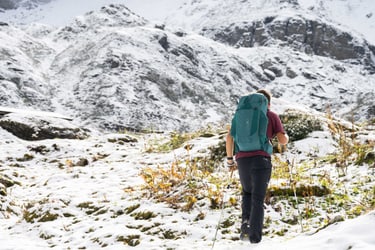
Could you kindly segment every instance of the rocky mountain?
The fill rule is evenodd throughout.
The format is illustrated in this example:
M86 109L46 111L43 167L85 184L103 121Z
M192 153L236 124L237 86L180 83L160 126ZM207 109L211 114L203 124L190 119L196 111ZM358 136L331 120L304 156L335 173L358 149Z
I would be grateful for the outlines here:
M324 86L336 85L332 90L335 96L346 101L338 101L342 108L350 103L354 104L351 111L357 114L358 108L363 110L363 104L368 105L365 112L359 112L367 118L372 117L374 108L371 104L374 93L373 89L374 83L374 60L375 48L372 37L362 34L352 27L338 23L339 15L331 13L333 9L340 10L347 7L347 15L350 20L350 11L358 13L357 19L362 19L363 13L367 13L364 18L371 19L374 8L368 1L355 4L348 1L342 1L342 6L335 1L326 2L322 1L286 0L271 0L267 1L259 0L257 1L241 1L241 4L234 4L229 1L212 1L208 4L202 1L192 1L190 5L184 5L174 14L167 17L167 23L178 25L191 30L209 38L236 48L276 48L280 50L286 50L290 49L311 56L327 57L336 61L344 66L333 66L333 70L325 72L318 67L314 69L315 75L301 73L306 79L299 79L299 83L306 87L314 85L313 90L292 98L292 100L314 108L318 104L313 100L304 100L307 93L314 100L318 95L324 104L329 104L332 108L332 103L337 101L331 98ZM266 59L261 62L257 62L270 79L269 83L274 93L280 93L279 97L290 100L292 95L288 93L282 94L285 86L294 87L286 83L292 80L283 78L283 74L293 79L295 75L286 64L290 61L292 56L288 54L275 54L273 62ZM351 79L353 83L344 84L344 80L328 76L337 70L343 72L348 65L362 65L360 72L366 79L364 85L370 87L350 93L357 96L358 101L347 101L347 92L351 87L342 89L342 85L351 86L358 84L358 79ZM369 8L360 15L358 9L363 9L365 5ZM264 58L271 57L269 52L262 52ZM332 82L340 82L341 87ZM288 65L297 65L295 61ZM363 26L367 26L364 21ZM322 110L320 105L318 109Z
M1 9L5 10L9 10L13 9L22 8L31 9L36 8L42 4L45 4L50 2L54 0L2 0L0 3L0 11Z
M169 15L165 22L150 21L122 5L110 5L78 17L67 25L56 28L42 24L32 24L25 26L17 26L8 22L2 22L0 28L0 87L2 94L0 101L1 106L54 111L73 117L76 122L85 126L112 130L129 129L176 130L187 131L213 124L228 123L239 96L260 88L270 89L274 95L276 104L287 100L289 107L304 106L325 113L328 107L335 115L362 121L373 118L375 113L374 99L375 65L374 61L375 47L362 36L302 8L298 1L244 1L234 4L229 1L190 1Z

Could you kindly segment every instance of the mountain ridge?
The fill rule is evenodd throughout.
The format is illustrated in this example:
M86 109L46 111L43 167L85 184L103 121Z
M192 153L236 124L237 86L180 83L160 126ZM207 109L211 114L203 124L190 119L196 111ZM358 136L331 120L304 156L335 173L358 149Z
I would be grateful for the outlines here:
M193 130L209 124L222 124L229 120L239 96L260 88L269 88L276 98L281 98L324 112L329 108L335 114L360 121L373 118L374 112L372 101L374 97L373 89L374 77L361 62L355 64L296 51L293 47L274 45L245 48L235 48L213 40L191 31L184 31L180 27L147 20L123 5L109 5L96 12L89 12L67 25L56 28L40 25L30 25L25 28L17 28L9 24L1 26L0 33L14 35L15 43L19 39L29 46L14 49L8 41L3 49L2 61L5 67L0 74L2 78L0 86L5 94L1 101L1 105L23 107L31 106L47 111L54 111L74 117L78 123L113 130L129 129L140 130L144 129L171 130ZM28 61L29 71L25 72L23 63ZM5 54L18 55L9 61Z

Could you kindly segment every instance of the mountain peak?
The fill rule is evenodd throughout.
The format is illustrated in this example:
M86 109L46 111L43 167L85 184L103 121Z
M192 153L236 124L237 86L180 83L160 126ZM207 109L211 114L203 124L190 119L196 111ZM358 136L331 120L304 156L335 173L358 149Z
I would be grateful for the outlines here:
M80 23L89 27L112 27L119 26L126 27L141 26L145 25L148 21L144 18L138 15L133 12L123 4L111 4L102 7L99 12L91 11L87 13L82 17L78 17L75 22Z

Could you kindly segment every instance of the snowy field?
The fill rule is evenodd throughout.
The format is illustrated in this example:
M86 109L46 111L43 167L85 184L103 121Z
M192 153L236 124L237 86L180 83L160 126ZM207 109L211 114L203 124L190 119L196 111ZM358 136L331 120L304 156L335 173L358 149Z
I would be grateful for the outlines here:
M302 220L303 233L299 224L289 228L284 236L278 236L276 232L280 231L280 215L268 204L266 208L266 215L272 222L260 244L252 244L238 240L240 217L240 205L230 205L230 196L240 199L238 188L225 189L228 181L238 183L237 171L231 177L223 165L218 165L212 174L222 180L218 187L224 203L215 209L210 209L208 198L198 202L188 212L161 202L157 202L147 188L141 174L144 169L161 167L168 169L175 161L182 161L207 154L207 148L217 145L223 138L219 135L209 138L196 138L188 142L192 149L188 151L183 147L164 153L149 152L152 146L168 139L168 135L152 134L140 134L131 136L123 134L95 134L86 140L68 140L56 139L30 142L18 139L4 130L0 129L0 152L0 175L8 177L17 183L7 189L7 195L2 197L0 236L2 250L41 249L205 249L312 249L375 249L375 213L371 212L357 218L334 223L318 230L306 220ZM325 154L335 148L325 132L316 132L309 138L298 143L309 146L304 148L297 145L307 155L312 148L322 148L321 154ZM370 168L364 167L349 167L346 178L352 180L346 184L349 189L352 181L359 181L371 172ZM314 170L318 172L330 171L328 166L323 166ZM223 221L233 221L227 229L222 226ZM292 149L281 156L293 158ZM328 217L333 215L323 211L319 212ZM281 181L273 179L271 185ZM148 213L152 213L150 217L142 217ZM54 219L47 218L53 215Z

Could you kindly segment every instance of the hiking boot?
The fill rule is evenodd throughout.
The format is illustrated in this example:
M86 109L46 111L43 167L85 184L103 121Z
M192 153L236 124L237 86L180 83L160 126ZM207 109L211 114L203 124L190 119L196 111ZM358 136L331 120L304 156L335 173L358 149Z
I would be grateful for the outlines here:
M242 223L241 228L240 240L245 241L249 241L249 234L250 226L247 221L246 221Z

